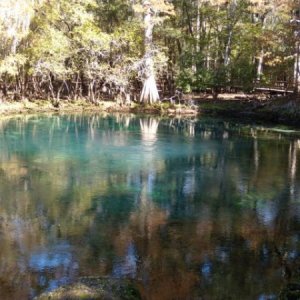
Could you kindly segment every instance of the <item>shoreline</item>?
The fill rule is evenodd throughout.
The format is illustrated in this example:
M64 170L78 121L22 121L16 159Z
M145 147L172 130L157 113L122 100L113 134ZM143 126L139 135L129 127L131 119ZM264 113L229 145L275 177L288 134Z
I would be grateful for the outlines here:
M61 101L59 107L54 107L50 101L44 100L12 102L4 102L0 103L0 117L44 113L130 113L137 114L158 115L172 117L201 117L199 116L233 118L242 121L266 122L270 123L300 127L300 106L298 102L294 100L285 98L279 98L274 100L244 99L232 100L234 99L222 99L216 100L199 98L193 101L193 105L188 105L180 104L174 105L164 102L152 105L145 105L134 103L127 105L121 105L115 102L109 101L102 101L96 104L88 103L84 100L72 101Z
M179 105L173 106L162 103L151 105L143 105L135 103L128 105L121 105L115 102L109 101L102 101L96 104L85 102L87 101L76 101L72 102L62 101L59 107L54 107L51 101L45 100L30 101L27 100L21 101L4 102L0 103L0 116L13 116L19 114L51 113L61 113L100 112L105 112L110 113L114 112L123 113L140 113L156 115L184 115L195 116L199 114L198 109L187 107L184 105Z
M278 99L261 101L259 100L243 100L239 101L231 100L222 101L224 100L207 101L199 104L199 113L204 115L233 118L242 121L247 121L262 122L277 125L285 125L289 126L300 127L300 103L293 99L283 97Z

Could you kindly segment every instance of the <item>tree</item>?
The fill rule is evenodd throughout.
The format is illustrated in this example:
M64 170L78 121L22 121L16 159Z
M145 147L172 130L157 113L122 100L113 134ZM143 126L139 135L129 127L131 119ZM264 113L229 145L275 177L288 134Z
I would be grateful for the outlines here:
M143 0L142 3L142 10L141 5L137 5L135 8L137 12L143 11L144 15L144 50L145 52L143 60L143 76L144 80L142 92L141 93L140 102L149 103L154 103L159 101L159 95L156 82L155 76L153 54L154 54L153 35L153 31L154 25L161 23L167 16L173 14L173 6L161 0Z
M133 1L111 0L59 0L48 1L39 0L0 1L0 88L2 92L2 98L29 98L52 99L55 103L62 99L74 99L83 98L96 104L100 99L108 99L122 102L140 98L141 103L156 103L163 94L168 97L174 95L175 87L181 87L186 92L208 90L223 90L233 86L240 86L246 90L253 87L256 81L271 84L279 80L296 82L297 58L297 40L293 34L289 20L298 12L299 4L291 0L214 0L210 1L202 0L137 0ZM158 89L162 91L159 96Z
M145 79L140 101L145 102L153 103L159 101L159 95L156 83L154 71L153 60L153 26L154 26L152 18L153 14L153 9L151 5L150 1L144 1L143 6L145 10L144 18L145 34L145 39L144 43L145 47L144 66L144 75Z
M0 4L0 86L3 96L7 98L8 92L8 85L13 83L14 91L14 97L19 98L19 95L23 88L22 81L18 75L24 70L23 68L26 63L26 58L22 53L18 53L17 49L23 39L27 36L29 32L31 19L34 13L34 9L37 5L36 0L17 0L15 1L1 1Z

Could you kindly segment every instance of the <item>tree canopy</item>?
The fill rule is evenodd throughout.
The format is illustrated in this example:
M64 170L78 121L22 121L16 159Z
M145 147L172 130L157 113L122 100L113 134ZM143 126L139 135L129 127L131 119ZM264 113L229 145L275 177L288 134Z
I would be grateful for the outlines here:
M166 95L173 95L176 88L180 88L186 92L237 86L247 90L257 83L270 84L280 81L286 87L291 84L298 87L299 59L299 45L297 31L298 24L289 21L298 19L300 6L294 0L195 0L177 1L151 0L147 1L127 0L62 0L58 1L34 0L6 0L0 2L0 99L10 98L49 99L57 103L62 99L84 98L95 103L102 99L110 99L126 102L140 99L146 102L153 102Z

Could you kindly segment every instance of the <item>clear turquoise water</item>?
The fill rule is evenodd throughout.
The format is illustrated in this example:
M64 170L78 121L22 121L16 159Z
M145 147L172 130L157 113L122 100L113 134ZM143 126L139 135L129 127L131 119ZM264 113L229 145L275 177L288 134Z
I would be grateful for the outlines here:
M17 116L0 122L0 299L29 299L40 293L74 281L81 276L109 276L121 278L131 278L137 282L144 299L275 299L288 281L283 275L290 271L290 280L297 280L299 251L300 207L299 161L300 133L233 123L221 120L148 118L126 115Z

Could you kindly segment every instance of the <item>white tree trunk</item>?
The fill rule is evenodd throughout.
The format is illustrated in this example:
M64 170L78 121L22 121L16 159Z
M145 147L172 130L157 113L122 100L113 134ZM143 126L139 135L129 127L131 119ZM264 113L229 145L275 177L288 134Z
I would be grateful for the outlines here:
M224 56L224 65L227 66L228 66L230 62L230 58L231 48L233 32L233 28L231 28L229 32L229 33L225 49Z
M145 49L145 54L144 61L145 59L144 74L144 78L145 76L143 88L140 99L140 102L149 103L154 103L159 101L159 95L156 83L152 50L153 46L153 27L152 12L151 5L149 1L144 1L143 3L145 10L144 22L145 30L145 43L144 41Z
M200 51L200 33L201 27L200 10L200 0L197 0L197 4L195 8L196 8L197 12L196 23L196 43L195 50L194 61L192 66L192 70L195 72L197 72L197 65L198 55Z
M147 77L144 82L143 89L141 95L141 102L150 103L154 103L158 101L159 101L159 95L155 79L154 74L153 74L149 76L151 77Z
M299 92L300 82L300 75L299 77L300 65L299 57L300 49L300 45L298 41L296 44L295 58L294 63L294 89L297 94Z
M196 29L196 48L197 54L198 54L200 50L200 46L201 24L200 11L201 5L200 0L197 0L197 12Z
M260 82L263 75L263 70L264 54L264 50L261 50L261 51L260 55L258 59L257 74L257 81Z
M262 78L263 74L264 54L264 49L262 48L258 59L257 74L257 81L260 82ZM266 27L266 16L263 16L262 19L262 30L264 31Z

